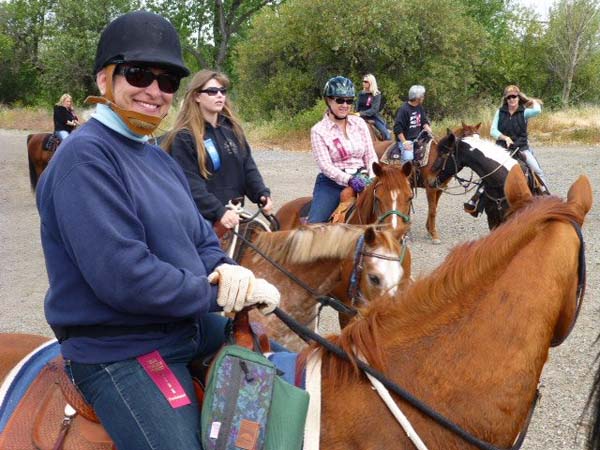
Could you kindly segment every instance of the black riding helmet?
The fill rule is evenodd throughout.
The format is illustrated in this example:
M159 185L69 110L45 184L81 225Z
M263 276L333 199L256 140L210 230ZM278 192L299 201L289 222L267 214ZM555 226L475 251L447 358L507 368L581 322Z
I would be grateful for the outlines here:
M97 50L94 69L94 75L107 65L134 62L154 64L158 66L172 69L182 77L188 76L190 72L183 62L181 46L177 32L171 23L159 15L146 11L136 11L122 15L110 23L104 30L101 35Z

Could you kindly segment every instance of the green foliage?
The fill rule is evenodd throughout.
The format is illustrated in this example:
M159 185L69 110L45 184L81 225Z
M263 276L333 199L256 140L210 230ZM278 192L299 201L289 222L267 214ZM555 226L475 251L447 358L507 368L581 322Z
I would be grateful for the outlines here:
M99 2L95 0L57 0L54 16L54 20L44 46L44 65L40 83L45 101L51 104L55 103L62 94L66 92L70 93L76 102L82 101L86 96L96 92L95 79L93 72L94 61L98 39L101 32L111 20L127 11L138 9L140 5L138 0L111 0L111 2Z
M367 3L357 0L290 0L276 10L264 10L256 18L246 40L237 47L236 73L239 79L241 109L251 117L271 117L274 111L298 112L315 103L328 77L342 74L356 81L366 72L374 73L391 106L398 106L412 84L424 84L428 91L428 108L435 114L445 114L462 108L456 99L468 97L473 94L472 87L476 79L474 70L480 59L477 49L486 38L481 26L468 17L461 2L452 0L383 0Z

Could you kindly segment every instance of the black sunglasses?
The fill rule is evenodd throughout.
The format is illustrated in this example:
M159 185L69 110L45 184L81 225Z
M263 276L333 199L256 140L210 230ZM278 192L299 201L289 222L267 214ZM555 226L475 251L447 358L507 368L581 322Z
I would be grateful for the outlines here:
M223 87L219 88L215 87L211 87L209 88L203 89L198 92L205 93L210 96L216 96L219 92L223 95L227 95L227 88Z
M345 103L349 105L352 105L354 102L354 98L347 98L337 97L333 98L332 96L333 99L336 103L341 105L341 104Z
M506 96L506 99L513 99L518 98L518 95L510 95Z
M150 68L138 66L127 66L123 65L118 67L116 73L119 75L123 75L128 83L134 87L143 88L150 86L155 80L157 80L159 88L162 92L171 94L176 92L179 87L180 81L180 77L170 73L166 73L154 74Z

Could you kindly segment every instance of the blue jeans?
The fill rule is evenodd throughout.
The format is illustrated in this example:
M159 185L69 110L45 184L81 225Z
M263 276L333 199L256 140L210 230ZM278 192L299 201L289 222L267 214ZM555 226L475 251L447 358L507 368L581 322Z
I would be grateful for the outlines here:
M327 222L334 211L340 202L340 193L345 188L321 173L320 172L316 179L313 191L313 197L308 219L308 223L316 223Z
M387 125L385 121L379 116L374 116L373 118L375 127L379 130L384 138L384 140L391 140L391 136L387 127Z
M106 364L83 364L70 361L66 361L66 368L75 384L95 410L102 423L118 449L131 450L201 450L200 429L200 412L190 373L187 366L190 360L215 353L225 341L225 327L228 319L216 314L207 314L200 320L198 328L193 328L188 335L174 343L158 349L161 355L181 384L192 404L173 409L155 384L135 358Z
M59 130L61 131L56 131L55 134L62 140L66 139L69 135L69 132L68 132L64 130Z

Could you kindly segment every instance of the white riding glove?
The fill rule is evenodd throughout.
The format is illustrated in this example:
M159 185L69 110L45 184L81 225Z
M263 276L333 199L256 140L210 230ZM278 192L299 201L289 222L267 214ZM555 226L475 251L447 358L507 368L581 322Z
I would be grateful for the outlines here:
M260 278L255 280L254 287L252 292L246 301L246 306L257 304L262 304L258 308L262 314L267 315L273 312L280 302L280 294L277 288L266 280Z
M208 281L212 284L218 284L218 290L217 301L218 305L222 307L225 312L240 311L247 305L246 299L252 294L255 278L253 273L243 266L227 264L220 264L208 277Z

